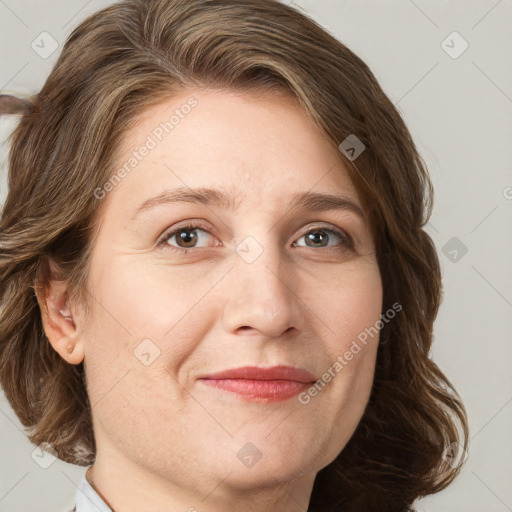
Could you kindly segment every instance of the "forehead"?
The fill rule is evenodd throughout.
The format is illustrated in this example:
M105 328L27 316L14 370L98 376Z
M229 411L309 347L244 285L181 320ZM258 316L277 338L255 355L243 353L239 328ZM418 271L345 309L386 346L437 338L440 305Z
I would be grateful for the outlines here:
M334 193L341 190L345 195L358 199L357 193L335 147L300 107L296 99L286 94L264 95L250 91L183 90L158 104L147 109L124 136L116 156L116 169L125 169L124 176L109 194L108 201L126 204L129 197L134 210L140 202L166 189L193 187L205 187L225 190L237 201L253 201L253 206L264 201L279 206L285 196L307 191Z

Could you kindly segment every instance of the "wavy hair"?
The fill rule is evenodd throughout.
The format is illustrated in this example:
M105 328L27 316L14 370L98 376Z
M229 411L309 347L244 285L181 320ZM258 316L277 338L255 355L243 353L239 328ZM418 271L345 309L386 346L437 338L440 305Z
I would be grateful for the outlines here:
M0 217L0 382L9 402L35 444L51 447L61 460L86 467L95 461L95 444L83 363L73 366L62 359L51 346L43 330L36 289L44 290L53 275L67 282L70 296L87 306L86 283L100 205L93 191L107 182L115 169L117 147L143 111L186 87L260 91L264 94L283 93L291 95L337 149L348 136L356 136L366 148L355 160L342 151L338 153L368 211L384 290L383 312L398 302L404 311L382 327L371 397L355 433L337 458L317 474L308 511L381 512L410 512L415 499L440 491L453 481L463 466L445 463L444 450L455 443L467 450L468 428L465 406L451 383L430 357L434 322L442 296L440 265L434 243L423 228L431 215L433 191L428 171L403 120L366 64L352 51L306 15L274 0L123 0L88 17L73 30L40 92L30 97L32 108L23 111L9 141L8 175L9 191Z

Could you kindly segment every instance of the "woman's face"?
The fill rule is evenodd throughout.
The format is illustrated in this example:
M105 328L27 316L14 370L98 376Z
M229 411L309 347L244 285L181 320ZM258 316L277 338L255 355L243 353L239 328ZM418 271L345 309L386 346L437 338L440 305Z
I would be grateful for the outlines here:
M335 150L292 99L284 96L259 97L253 93L186 91L147 111L125 138L117 160L120 179L102 188L101 222L92 255L88 287L92 303L91 315L80 324L97 449L96 465L108 464L186 489L192 485L208 494L220 482L234 490L302 478L311 479L342 451L363 415L373 382L378 336L369 336L359 352L345 357L359 334L379 321L382 304L382 284L369 225L360 211L362 204ZM204 379L220 372L243 367L277 367L292 367L306 372L263 374L239 374L230 379ZM319 195L333 196L337 201L322 199ZM313 390L311 381L323 381ZM203 200L193 200L200 191Z

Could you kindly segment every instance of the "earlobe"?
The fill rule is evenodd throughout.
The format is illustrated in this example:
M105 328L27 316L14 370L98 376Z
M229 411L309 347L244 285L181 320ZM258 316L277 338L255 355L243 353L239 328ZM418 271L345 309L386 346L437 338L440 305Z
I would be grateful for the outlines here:
M65 360L71 364L80 364L84 358L84 349L83 345L75 317L70 302L67 290L66 282L62 280L52 280L45 286L35 286L37 300L40 308L43 328L50 343L55 350Z

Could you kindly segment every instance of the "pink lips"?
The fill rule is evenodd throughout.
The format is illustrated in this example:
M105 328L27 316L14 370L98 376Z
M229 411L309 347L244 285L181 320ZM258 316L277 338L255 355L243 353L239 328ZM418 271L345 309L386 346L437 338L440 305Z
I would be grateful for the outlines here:
M317 380L313 374L305 370L288 366L276 366L271 368L253 367L245 367L227 370L202 377L201 381L210 386L237 394L244 399L267 401L288 399L304 390Z

